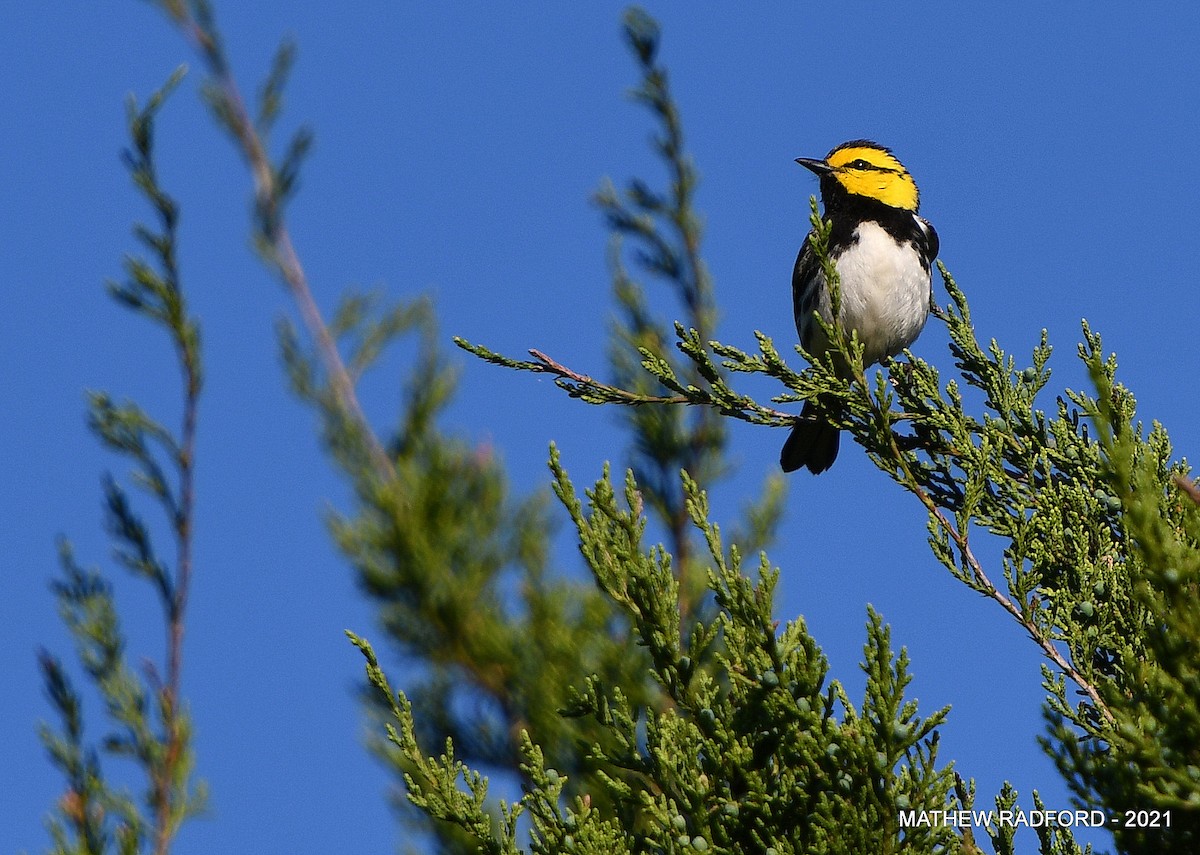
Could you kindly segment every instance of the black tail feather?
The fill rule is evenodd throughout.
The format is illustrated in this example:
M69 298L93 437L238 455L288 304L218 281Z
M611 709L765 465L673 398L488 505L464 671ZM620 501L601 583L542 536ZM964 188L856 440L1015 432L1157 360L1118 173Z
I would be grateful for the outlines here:
M813 475L818 474L830 468L838 454L840 433L838 429L814 416L811 406L806 403L802 411L801 418L797 421L783 447L780 456L780 465L784 472L791 472L805 466Z

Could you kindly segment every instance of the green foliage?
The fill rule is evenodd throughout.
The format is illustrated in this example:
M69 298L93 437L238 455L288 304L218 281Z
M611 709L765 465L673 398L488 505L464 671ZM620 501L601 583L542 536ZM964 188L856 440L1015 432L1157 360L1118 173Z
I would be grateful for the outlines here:
M1122 852L1189 851L1200 845L1200 591L1200 495L1184 463L1171 462L1171 447L1164 428L1155 421L1148 434L1134 420L1135 399L1115 378L1116 360L1101 356L1099 337L1089 333L1081 352L1098 391L1095 397L1078 396L1077 402L1097 428L1096 500L1112 514L1111 546L1101 541L1099 562L1108 569L1081 597L1076 609L1079 631L1087 642L1077 645L1080 655L1094 649L1095 669L1108 677L1097 684L1110 718L1097 740L1078 727L1080 712L1067 706L1061 693L1047 711L1051 731L1043 743L1075 792L1087 804L1110 809L1125 821L1125 811L1133 811L1135 821L1114 832ZM1123 612L1138 617L1137 622L1116 620L1106 605L1120 602ZM1170 829L1161 827L1169 811Z
M706 378L690 363L680 364L671 352L669 327L655 319L642 286L634 280L623 259L626 242L640 268L674 292L690 324L709 335L718 321L713 285L700 255L701 227L692 203L698 178L684 145L679 113L669 91L667 71L657 62L659 39L658 26L641 11L626 12L624 34L640 67L641 81L631 97L647 106L662 127L653 144L669 171L669 187L660 192L635 179L622 194L606 181L595 197L613 235L610 257L619 316L613 325L610 358L617 385L645 393L653 382L640 367L643 353L672 367L687 384L706 385ZM677 550L686 527L686 513L679 495L677 473L683 467L707 484L720 474L726 437L722 420L712 411L643 406L625 411L634 440L633 466L648 502L669 525Z
M331 517L331 531L367 593L379 604L380 623L397 649L422 677L410 689L420 745L435 745L452 738L457 755L470 764L506 772L527 788L534 785L523 753L522 732L562 777L567 798L589 793L596 807L635 825L646 808L638 799L613 801L586 755L589 745L611 748L612 734L591 717L559 715L571 700L570 689L593 677L622 688L625 699L641 708L660 710L672 703L629 634L629 614L593 586L550 566L545 541L550 522L541 498L511 499L504 468L491 454L440 432L437 418L454 391L454 375L438 353L430 308L420 301L388 309L368 298L350 297L336 314L328 332L353 384L391 342L413 334L419 342L397 426L386 448L389 472L382 478L318 348L307 350L289 324L281 327L281 348L293 388L318 411L326 444L356 490L355 513ZM642 68L642 84L634 96L648 105L663 127L658 146L670 171L670 186L662 193L637 180L622 195L606 185L596 199L614 234L612 265L619 315L614 323L610 362L618 382L639 383L641 351L674 368L688 385L707 385L707 377L660 345L670 339L669 329L653 317L649 299L624 262L627 245L635 264L677 300L690 323L709 331L717 323L713 291L699 254L700 232L692 201L696 177L684 150L677 111L655 57L657 34L649 19L631 14L626 33ZM668 602L677 628L712 609L703 563L692 558L696 545L678 472L685 467L704 484L724 473L725 433L717 413L644 407L629 418L633 469L646 483L640 491L651 519L664 532L674 559L667 571L676 595ZM748 550L769 541L781 508L782 480L772 477L760 499L750 505L733 539ZM432 812L441 851L469 851L474 844L459 826ZM411 752L377 746L404 776L420 772ZM711 653L694 667L714 666Z
M380 624L408 663L426 675L411 688L422 744L437 744L450 738L461 756L474 764L521 774L521 732L535 733L542 749L571 780L588 781L578 746L604 738L590 723L562 718L557 711L567 700L567 688L594 674L624 687L640 704L656 703L657 687L646 678L645 663L607 601L590 585L549 572L546 533L551 527L542 498L512 499L502 464L487 451L439 433L435 422L454 389L454 375L439 355L428 305L422 301L383 312L354 297L336 315L332 329L344 343L350 364L364 367L394 337L415 333L421 342L419 361L407 385L402 422L388 448L394 467L393 479L381 485L359 445L346 444L338 405L321 378L316 358L303 350L290 326L281 327L282 348L295 391L311 402L321 416L329 447L358 490L359 506L354 516L332 514L329 523L336 543L356 569L362 588L378 603ZM375 744L402 776L419 774L410 753ZM454 830L440 825L437 832L445 851L471 851Z
M355 491L352 511L329 515L330 532L378 607L381 628L415 674L404 693L393 692L370 645L350 635L367 659L372 709L387 726L374 745L403 779L405 798L439 852L981 852L971 829L942 824L901 826L903 812L972 808L975 787L937 763L937 730L948 710L922 717L904 694L910 672L878 614L868 611L862 703L851 702L799 618L779 627L772 613L777 572L762 553L752 580L741 562L770 541L782 503L782 480L773 476L727 539L710 519L706 495L726 472L726 417L761 426L791 427L790 405L810 400L927 512L930 550L953 577L1005 609L1042 652L1048 728L1042 742L1082 803L1119 814L1128 809L1171 811L1170 828L1118 830L1120 851L1193 851L1200 826L1200 494L1157 423L1146 434L1100 340L1085 324L1080 351L1096 393L1066 390L1047 406L1051 349L1045 334L1024 368L996 342L979 343L962 290L940 266L949 304L932 308L950 336L954 380L909 353L867 378L858 341L829 325L831 354L795 370L761 332L749 350L717 341L717 293L702 260L700 218L693 203L698 178L658 53L658 26L642 11L627 12L624 31L642 77L633 94L659 124L654 144L668 172L665 190L635 179L622 192L605 183L595 198L613 236L611 259L616 309L609 354L611 382L598 381L535 350L523 361L456 339L459 346L497 365L551 375L572 398L623 406L631 447L629 472L618 490L607 471L581 499L552 449L553 489L573 523L590 582L553 567L546 544L553 519L541 497L513 497L501 461L438 427L456 380L438 349L432 308L421 299L388 306L373 296L350 295L326 324L311 293L285 218L312 135L302 128L277 156L270 153L295 47L283 44L251 112L239 91L210 7L204 0L158 0L209 69L202 93L254 178L254 245L293 298L308 338L281 321L280 348L292 388L314 408L329 452ZM158 217L158 230L135 229L154 262L131 258L113 296L169 331L182 372L186 406L178 437L132 403L93 394L90 424L105 445L134 461L133 481L164 509L177 552L172 563L155 550L153 531L115 480L105 482L106 509L119 563L151 583L164 610L169 642L162 671L130 669L111 586L61 547L65 579L54 586L84 669L103 701L113 728L97 746L84 737L83 700L57 658L41 655L47 691L63 723L42 735L68 786L50 822L57 852L166 852L181 822L202 806L179 679L190 563L193 444L201 376L198 327L187 313L175 260L177 206L158 185L152 153L154 117L178 75L140 111L131 107L128 166ZM415 340L417 352L391 438L381 442L362 414L354 386L390 345ZM129 757L148 780L142 802L108 784L100 760ZM740 373L771 377L781 389L766 405L734 388ZM675 299L681 321L666 325L631 267ZM814 198L813 241L838 304L838 284ZM1068 829L1038 831L1041 853L1079 853ZM523 793L508 802L495 799L478 768L496 770ZM992 822L985 831L997 855L1014 852L1013 828ZM1003 556L995 569L978 559L980 537L994 538ZM994 801L1000 810L1015 809L1019 796L1007 785Z
M1050 348L1045 337L1024 369L994 341L985 349L977 340L963 292L942 267L950 304L934 311L949 331L952 356L970 395L979 399L984 412L976 416L958 380L942 383L936 368L910 354L871 384L860 374L845 378L843 366L856 364L856 343L838 337L838 355L801 374L788 368L767 337L758 334L758 354L678 330L677 348L707 372L715 369L719 355L726 370L769 375L789 387L775 402L821 398L840 427L851 432L874 462L928 509L931 551L954 577L1007 610L1043 652L1049 731L1043 742L1083 803L1120 814L1129 809L1172 811L1170 828L1126 829L1116 833L1123 851L1136 852L1170 842L1186 849L1194 844L1200 795L1196 749L1200 685L1195 667L1198 640L1196 492L1184 463L1172 463L1166 432L1156 424L1147 436L1135 419L1133 396L1115 381L1116 359L1102 357L1100 338L1085 325L1080 354L1096 385L1097 395L1068 390L1056 399L1053 416L1038 408L1039 395L1049 381ZM653 405L699 404L751 422L771 423L766 408L750 402L715 382L708 390L682 384L658 362L646 358L644 368L676 397L659 396ZM978 560L972 539L981 529L1003 543L1001 574L992 573ZM1075 851L1068 832L1046 832L1042 851ZM996 828L996 851L1011 851L1011 840ZM648 403L598 390L615 403ZM991 580L1002 574L1003 588Z
M483 852L585 853L616 852L939 852L956 846L956 835L948 825L898 831L900 809L943 810L951 800L952 775L937 765L937 729L947 709L923 719L902 695L909 681L907 656L892 654L889 634L878 615L870 612L863 666L868 678L862 706L852 705L839 681L829 679L825 659L799 619L778 630L773 617L773 593L778 574L762 555L756 584L743 575L737 547L725 551L718 528L709 522L706 495L685 475L681 483L691 521L708 546L708 587L718 604L714 620L681 630L677 587L666 548L641 543L646 524L638 485L630 472L620 501L607 474L588 492L586 509L552 449L555 490L574 521L582 551L600 589L623 611L650 657L652 674L671 702L663 710L649 710L628 697L620 685L595 674L582 685L563 712L570 718L590 720L606 738L588 745L588 762L600 772L571 799L569 777L545 765L544 753L525 735L520 746L530 786L521 801L501 807L498 828L485 808L486 782L455 758L450 742L436 760L420 751L410 701L392 692L368 644L351 635L368 660L368 677L392 710L388 736L412 762L406 781L413 804L469 833ZM534 817L527 851L518 848L516 817L527 811Z
M830 421L852 434L874 463L927 509L930 550L955 578L995 602L1013 617L1043 653L1049 729L1044 744L1085 804L1119 812L1132 806L1174 810L1171 829L1119 832L1117 841L1129 852L1168 841L1194 847L1200 796L1200 765L1196 761L1200 692L1195 664L1200 635L1194 595L1197 585L1195 495L1185 463L1172 463L1166 433L1157 425L1146 435L1134 415L1133 397L1115 381L1116 359L1101 357L1101 341L1085 324L1080 355L1096 384L1097 394L1066 390L1043 410L1051 350L1045 334L1025 368L995 342L979 344L964 295L946 269L938 265L951 302L932 311L947 328L958 378L943 382L936 368L909 353L871 378L865 377L858 342L831 326L832 353L805 371L790 369L769 338L758 332L753 352L708 338L697 326L676 324L675 347L692 366L685 370L660 355L664 343L639 348L644 375L635 383L604 384L533 350L534 361L518 361L462 341L460 346L491 362L520 370L551 374L570 395L595 403L614 403L638 410L699 408L759 425L786 426L796 418L738 392L730 381L733 373L765 374L783 385L773 404L813 401ZM987 534L999 540L1003 554L999 568L987 568L977 556L976 541ZM821 243L829 225L821 222L813 199L815 244L831 281L837 280ZM1069 833L1042 839L1043 851L1074 851Z
M141 675L129 665L122 628L110 584L99 572L79 566L65 540L59 547L65 579L53 585L63 619L74 638L82 668L103 701L111 726L98 747L84 738L83 701L61 661L44 650L39 657L48 695L61 720L60 732L45 724L40 733L53 761L66 777L66 790L48 821L56 853L166 852L183 822L204 808L204 787L193 782L194 761L190 719L181 695L182 638L191 570L193 452L198 400L202 383L199 327L187 310L176 261L178 208L158 184L153 151L154 122L165 99L183 77L182 68L140 109L130 100L129 125L132 147L124 156L135 184L156 210L160 232L139 224L133 231L155 259L126 258L127 280L108 284L114 298L166 330L175 349L184 387L183 422L178 437L132 402L117 403L104 393L90 394L90 427L105 446L133 461L132 480L162 508L177 549L173 568L155 549L150 526L139 517L126 491L111 477L104 479L105 505L117 561L153 586L163 611L168 640L161 670L149 663ZM145 777L146 791L141 801L109 783L100 761L103 755L131 760Z

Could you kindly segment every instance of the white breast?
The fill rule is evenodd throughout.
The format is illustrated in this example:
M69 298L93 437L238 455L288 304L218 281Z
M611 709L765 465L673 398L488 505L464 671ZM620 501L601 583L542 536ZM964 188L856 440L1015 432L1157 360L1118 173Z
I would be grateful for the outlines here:
M918 253L911 243L898 244L881 226L873 222L862 222L855 231L857 240L835 260L841 283L841 321L846 330L855 330L864 345L864 364L871 364L896 354L916 340L927 320L931 285L930 272L923 267ZM828 305L822 305L823 315L830 316Z

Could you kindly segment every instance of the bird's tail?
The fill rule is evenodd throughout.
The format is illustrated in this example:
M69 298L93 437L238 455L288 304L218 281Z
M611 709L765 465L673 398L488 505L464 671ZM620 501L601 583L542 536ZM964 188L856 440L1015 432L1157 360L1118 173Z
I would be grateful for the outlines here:
M793 428L781 451L780 464L784 472L791 472L805 466L813 475L826 471L834 462L838 453L840 431L814 414L814 407L806 401L801 416Z

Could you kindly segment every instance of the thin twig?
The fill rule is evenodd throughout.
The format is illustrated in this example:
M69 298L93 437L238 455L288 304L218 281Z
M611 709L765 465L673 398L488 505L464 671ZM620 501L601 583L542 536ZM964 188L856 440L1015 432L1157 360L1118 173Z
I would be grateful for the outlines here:
M571 369L539 350L530 348L529 353L535 358L536 363L519 363L519 367L534 373L547 373L583 387L603 393L614 403L632 406L651 404L681 405L710 407L722 413L750 423L775 424L779 426L788 426L805 417L792 413L766 407L740 395L741 409L732 408L717 400L710 391L697 388L691 389L692 395L657 396L639 393L598 381L590 376ZM760 421L750 418L750 414L759 415Z
M1027 620L1015 603L992 582L979 561L974 555L965 533L959 531L945 516L942 510L928 494L913 475L892 434L891 444L895 459L899 461L908 482L908 486L918 497L943 530L953 539L962 559L967 563L980 591L996 602L1009 613L1022 625L1048 658L1053 661L1087 696L1110 724L1116 719L1101 698L1096 687L1074 667L1032 621Z
M603 392L629 405L655 404L692 404L696 402L683 395L667 396L654 396L637 393L597 381L588 375L579 373L558 362L540 350L532 349L527 352L544 367L531 369L539 373L550 373L577 384Z
M395 476L395 469L386 451L369 424L358 401L354 385L314 298L282 213L277 210L280 196L277 178L261 137L247 110L239 88L213 34L206 31L189 10L177 19L184 34L207 63L210 71L225 96L232 128L252 173L257 198L274 213L273 226L265 235L269 243L272 258L301 314L304 323L315 343L338 407L359 430L374 468L381 479L391 481Z
M1176 475L1173 479L1176 485L1196 504L1200 504L1200 485L1186 477L1181 475Z
M163 715L167 738L167 749L162 768L163 780L156 785L159 795L155 808L155 855L167 855L171 838L171 783L183 752L182 735L179 725L179 700L182 689L183 644L185 632L185 618L192 573L195 442L201 381L195 353L189 349L176 332L176 346L184 376L184 405L180 444L176 458L179 474L179 503L173 522L176 539L176 577L171 601L168 605L167 674L163 689ZM172 258L167 258L167 282L178 288L179 277Z

